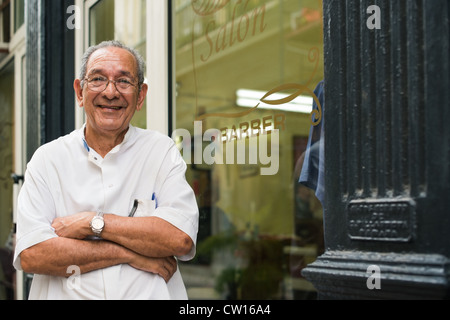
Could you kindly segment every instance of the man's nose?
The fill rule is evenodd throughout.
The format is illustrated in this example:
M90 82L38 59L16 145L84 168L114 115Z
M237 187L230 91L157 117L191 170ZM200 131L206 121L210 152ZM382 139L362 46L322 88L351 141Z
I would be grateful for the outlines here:
M111 99L117 98L120 96L120 92L118 91L116 87L115 82L110 80L107 85L105 91L104 89L103 93L106 98Z

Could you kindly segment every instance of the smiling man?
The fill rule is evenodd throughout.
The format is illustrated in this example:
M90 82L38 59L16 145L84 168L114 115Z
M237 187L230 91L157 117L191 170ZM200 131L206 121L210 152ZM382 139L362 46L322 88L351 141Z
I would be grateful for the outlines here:
M142 108L148 88L144 81L145 64L137 52L115 41L109 41L88 49L83 58L80 78L74 81L74 87L79 106L85 109L86 123L81 129L39 148L28 165L25 180L18 201L17 241L14 262L16 268L34 275L29 299L187 299L186 291L177 264L177 259L189 260L194 257L198 223L198 209L193 191L185 179L186 165L171 139L153 131L135 128L129 124L133 115ZM77 285L71 285L67 279L73 275L73 270L79 270Z

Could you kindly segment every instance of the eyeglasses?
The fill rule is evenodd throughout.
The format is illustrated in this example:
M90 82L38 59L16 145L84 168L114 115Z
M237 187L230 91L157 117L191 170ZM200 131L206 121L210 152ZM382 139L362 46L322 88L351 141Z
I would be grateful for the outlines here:
M104 77L97 76L91 79L87 78L83 79L87 82L88 89L94 92L102 92L106 90L111 81L115 86L116 90L123 94L133 93L137 86L130 81L126 79L110 80Z

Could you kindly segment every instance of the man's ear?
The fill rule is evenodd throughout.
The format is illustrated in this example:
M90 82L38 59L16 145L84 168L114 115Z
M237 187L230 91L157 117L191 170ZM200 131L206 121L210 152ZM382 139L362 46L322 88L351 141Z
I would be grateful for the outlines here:
M148 90L148 85L144 83L143 85L142 83L141 89L139 93L138 98L136 109L138 111L140 111L142 109Z
M78 79L76 79L73 85L77 101L80 107L82 107L84 106L83 97L83 90L81 86L81 81Z

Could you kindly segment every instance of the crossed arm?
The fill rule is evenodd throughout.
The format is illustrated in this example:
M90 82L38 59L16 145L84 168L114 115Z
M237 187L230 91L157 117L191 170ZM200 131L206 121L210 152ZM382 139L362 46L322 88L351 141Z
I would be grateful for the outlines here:
M105 227L102 233L103 241L88 241L83 239L93 234L89 224L96 213L92 212L83 212L67 217L54 219L52 226L59 237L48 240L23 251L21 255L21 262L23 270L28 273L43 274L57 276L68 277L67 268L72 265L76 265L80 267L82 273L87 273L96 270L120 264L128 264L137 269L157 274L164 278L167 283L178 268L174 256L183 256L190 252L194 244L188 235L171 224L157 217L135 218L122 217L111 214L104 214Z

